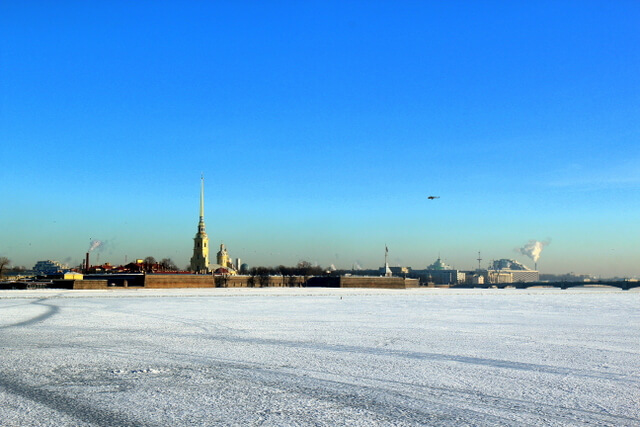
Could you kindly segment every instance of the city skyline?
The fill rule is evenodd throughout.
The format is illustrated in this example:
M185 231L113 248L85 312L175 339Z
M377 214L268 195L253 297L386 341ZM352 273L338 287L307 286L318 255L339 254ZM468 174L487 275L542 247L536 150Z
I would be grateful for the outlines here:
M0 213L0 255L28 268L45 259L79 264L93 239L104 242L92 259L117 264L148 256L172 258L180 268L190 263L198 217L200 173L206 176L207 233L213 248L224 242L231 256L255 266L314 262L323 266L376 268L383 264L385 245L389 247L389 264L425 268L439 256L458 269L475 269L479 250L486 266L492 259L513 258L533 268L535 262L517 250L532 240L547 242L537 266L542 273L569 273L627 277L640 276L639 222L640 158L640 59L639 4L632 2L503 2L433 2L277 3L112 3L40 5L7 2L0 7L1 68L0 127L4 158L1 170L3 208Z

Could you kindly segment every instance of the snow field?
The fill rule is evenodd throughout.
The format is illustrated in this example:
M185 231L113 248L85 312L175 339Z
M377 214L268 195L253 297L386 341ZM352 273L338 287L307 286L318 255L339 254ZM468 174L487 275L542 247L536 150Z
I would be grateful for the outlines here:
M603 289L473 290L259 289L177 289L172 290L42 291L0 291L0 425L146 426L237 425L614 425L640 425L640 292Z

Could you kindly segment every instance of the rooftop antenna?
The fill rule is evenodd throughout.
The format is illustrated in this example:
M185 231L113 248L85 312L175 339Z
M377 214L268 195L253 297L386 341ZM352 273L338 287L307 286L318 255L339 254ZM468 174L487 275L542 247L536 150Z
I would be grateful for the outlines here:
M481 260L482 262L481 253L482 252L478 251L478 259L477 257L478 265L478 270L481 270Z

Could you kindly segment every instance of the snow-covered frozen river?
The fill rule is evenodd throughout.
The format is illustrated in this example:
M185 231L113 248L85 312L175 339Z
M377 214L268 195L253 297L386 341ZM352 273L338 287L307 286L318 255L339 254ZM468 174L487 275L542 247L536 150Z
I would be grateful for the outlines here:
M97 426L328 425L514 425L640 425L640 292L589 289L567 290L479 290L249 289L143 290L93 291L0 291L0 426L92 425Z

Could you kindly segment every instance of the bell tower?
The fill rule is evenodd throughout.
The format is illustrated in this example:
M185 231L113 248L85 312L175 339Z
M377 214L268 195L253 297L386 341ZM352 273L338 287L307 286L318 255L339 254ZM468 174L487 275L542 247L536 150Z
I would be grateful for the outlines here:
M232 263L226 248L224 244L220 244L220 250L217 254L217 263L224 268L233 268Z
M204 178L202 174L201 179L200 206L200 213L198 226L198 230L194 238L194 249L190 264L191 270L196 273L209 273L209 240L205 230L204 213Z

